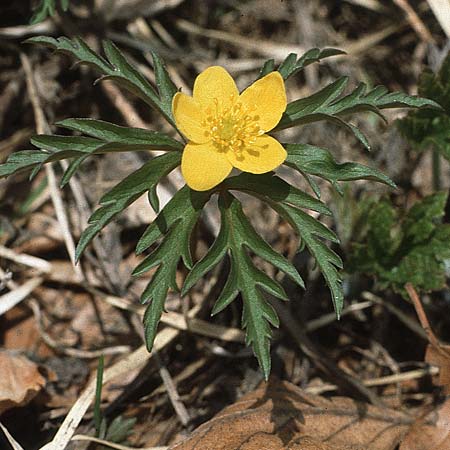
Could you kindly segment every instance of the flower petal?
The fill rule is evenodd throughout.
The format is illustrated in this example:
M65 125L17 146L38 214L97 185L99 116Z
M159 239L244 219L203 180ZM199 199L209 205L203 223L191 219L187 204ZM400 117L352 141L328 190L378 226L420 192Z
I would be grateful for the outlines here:
M232 164L229 162L224 153L220 153L210 144L194 144L188 143L185 147L182 157L181 168L184 179L189 187L197 191L205 191L214 187L224 180L232 170Z
M233 105L239 95L235 82L228 72L223 68L219 66L213 66L208 68L198 75L195 81L193 91L193 97L200 104L203 109L207 109L209 107L215 107L214 99L218 100L219 106L222 110Z
M205 136L205 128L203 128L201 124L205 117L199 104L191 97L183 93L179 92L175 94L172 103L172 108L175 121L178 128L189 140L198 143L204 143L210 139Z
M275 127L280 120L282 115L286 109L287 103L284 81L280 73L277 71L270 73L257 81L243 91L238 100L251 111L254 115L259 116L258 123L261 129L265 132L269 131Z
M265 173L273 170L284 162L287 156L287 152L277 140L267 135L263 135L256 138L256 143L252 146L244 151L241 158L238 158L234 152L230 151L227 152L228 159L233 166L243 171L258 174Z

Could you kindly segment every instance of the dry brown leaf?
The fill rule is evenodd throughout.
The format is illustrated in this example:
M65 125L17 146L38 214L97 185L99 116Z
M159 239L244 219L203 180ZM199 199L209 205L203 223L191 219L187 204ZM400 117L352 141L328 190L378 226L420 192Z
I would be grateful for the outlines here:
M6 351L0 351L0 366L2 369L2 375L0 379L0 414L9 409L27 404L30 400L36 396L45 384L46 380L40 373L37 365L23 356L14 355Z
M411 419L401 412L356 402L348 398L340 397L328 399L318 396L305 394L301 389L287 382L271 381L245 396L237 402L225 409L214 418L201 426L184 442L174 445L170 450L237 450L280 450L284 449L295 450L393 450L407 432L411 424Z
M424 417L417 420L411 428L408 434L403 441L399 450L446 450L450 449L450 397L443 404Z
M442 345L438 348L432 345L428 345L425 357L425 361L431 364L439 367L439 376L438 385L443 386L446 394L450 395L450 345Z

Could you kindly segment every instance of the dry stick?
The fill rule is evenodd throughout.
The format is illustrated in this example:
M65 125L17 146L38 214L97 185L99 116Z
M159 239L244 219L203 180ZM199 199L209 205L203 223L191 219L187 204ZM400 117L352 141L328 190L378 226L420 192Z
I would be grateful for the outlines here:
M97 443L118 450L166 450L169 448L165 446L139 448L126 446L111 442L101 439L90 436L84 435L74 435L71 440L74 441L87 441Z
M214 324L201 319L193 318L187 320L183 314L172 312L164 312L161 317L161 322L174 328L181 330L188 330L193 333L230 342L245 343L245 333L240 329ZM101 297L102 300L117 308L133 312L137 314L144 314L145 306L134 304L123 298L106 294L99 290L91 286L84 286L84 288L93 295ZM315 325L313 329L318 329Z
M10 281L5 281L6 274L0 268L0 273L1 281L9 287L11 286L11 291L1 296L0 297L0 316L2 315L27 298L30 293L37 287L42 284L44 278L33 278L29 280L22 285L21 286L14 284Z
M347 390L357 391L361 395L370 401L374 406L385 407L384 402L375 394L371 391L359 380L348 374L331 362L318 351L286 307L279 302L274 301L270 302L277 312L281 320L282 325L285 326L303 353L313 360L316 365L323 371L333 376L338 380L341 387Z
M430 32L417 14L407 1L408 0L393 0L395 4L399 7L405 12L407 19L411 26L420 38L424 41L430 43L436 43Z
M185 428L191 420L191 418L179 395L174 381L169 371L166 366L162 362L158 352L154 352L154 356L157 363L159 367L159 373L165 387L171 403L180 421Z
M384 301L381 297L377 296L370 292L366 291L361 294L361 297L380 305L394 315L407 327L412 331L422 338L426 340L427 336L423 329L416 320L409 317L402 311L389 302Z
M406 283L405 288L413 304L417 314L420 322L427 336L429 342L439 353L447 358L450 358L450 352L446 351L441 344L439 340L434 333L431 327L425 312L421 301L415 289L411 283Z
M102 355L121 354L129 352L130 346L120 346L108 347L103 349L93 350L83 350L64 347L59 344L45 331L42 318L39 302L34 298L29 298L27 304L31 309L36 320L36 323L41 337L48 346L60 352L73 357L88 359L97 358ZM12 280L4 281L4 282L12 292L0 297L0 302L1 308L11 307L23 300L38 286L44 281L40 278L34 278L20 286ZM6 274L0 267L0 279L5 278ZM18 300L12 306L8 296L10 296L14 299Z
M42 447L40 450L64 450L68 444L95 396L96 386L96 381L95 379L90 382L88 386L72 407L56 434L51 442ZM123 376L136 369L142 369L153 355L148 353L145 345L143 345L128 356L121 360L111 367L105 370L103 378L103 385L117 377ZM170 328L166 328L159 332L156 337L153 348L158 351L161 350L178 336L179 331ZM198 307L191 310L192 315L196 314Z
M22 446L17 442L9 432L7 428L0 422L0 427L7 439L13 449L14 450L24 450Z
M80 280L84 278L84 276L80 266L75 264L75 246L73 238L71 234L66 212L63 203L60 191L59 191L54 171L51 164L46 164L45 168L50 190L52 200L55 211L64 239L67 251L74 267L75 272ZM25 54L21 53L20 56L21 62L25 72L27 88L32 105L35 117L36 127L38 134L48 133L50 130L40 103L32 70L31 64L28 58Z
M11 260L15 262L38 270L45 273L49 273L52 269L52 264L45 260L31 255L25 254L19 254L12 250L0 245L0 257Z
M361 381L367 387L372 387L385 385L393 383L399 383L416 379L431 375L437 375L439 372L439 368L434 366L422 369L418 369L391 375ZM305 392L313 394L320 394L326 392L334 391L338 389L338 385L328 384L320 386L314 386L305 388Z

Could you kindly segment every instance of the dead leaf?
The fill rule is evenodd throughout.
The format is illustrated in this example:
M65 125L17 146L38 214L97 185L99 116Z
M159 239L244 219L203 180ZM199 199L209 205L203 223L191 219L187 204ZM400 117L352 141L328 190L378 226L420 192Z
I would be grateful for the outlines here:
M280 382L271 380L224 410L211 420L201 426L184 442L174 445L170 450L234 450L238 448L248 450L281 450L285 449L294 450L391 450L399 444L413 422L407 415L395 410L379 408L342 397L328 399L318 396L306 394L296 386L286 382Z
M446 450L450 449L450 397L443 404L424 417L417 420L411 428L401 445L399 450Z
M41 375L36 364L32 362L23 356L14 355L6 351L0 351L0 366L2 369L2 375L0 379L0 414L11 408L25 405L38 394L46 382L45 378Z
M438 384L444 387L444 392L448 395L450 395L450 345L441 345L438 349L434 346L429 344L426 351L425 357L425 361L428 363L439 367L439 377Z

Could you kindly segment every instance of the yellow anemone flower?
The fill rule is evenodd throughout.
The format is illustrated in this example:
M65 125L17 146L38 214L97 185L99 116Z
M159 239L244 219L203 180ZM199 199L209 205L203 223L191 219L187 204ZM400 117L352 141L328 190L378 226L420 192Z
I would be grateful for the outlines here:
M287 153L279 142L265 133L273 129L279 122L287 104L284 81L279 72L273 72L259 79L240 94L233 79L226 70L218 66L211 66L198 75L195 81L192 97L179 92L173 98L172 107L176 125L188 140L183 152L181 168L184 179L189 187L198 191L209 190L223 181L234 167L243 171L258 174L272 171L286 160Z

